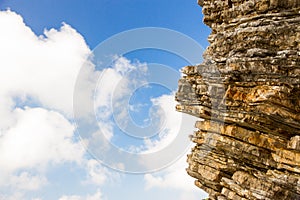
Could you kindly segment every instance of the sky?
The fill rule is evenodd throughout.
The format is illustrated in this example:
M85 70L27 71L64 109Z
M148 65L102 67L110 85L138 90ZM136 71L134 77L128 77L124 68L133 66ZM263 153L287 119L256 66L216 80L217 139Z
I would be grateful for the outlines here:
M206 39L210 31L202 22L201 8L196 1L134 0L89 0L85 1L69 0L29 0L25 1L9 0L0 0L0 147L0 200L113 200L126 199L135 200L144 199L197 200L208 196L193 184L194 179L188 176L185 170L187 166L186 157L193 145L188 139L188 135L193 133L195 118L175 111L175 95L178 80L182 75L179 69L186 65L201 63L202 54L208 43Z

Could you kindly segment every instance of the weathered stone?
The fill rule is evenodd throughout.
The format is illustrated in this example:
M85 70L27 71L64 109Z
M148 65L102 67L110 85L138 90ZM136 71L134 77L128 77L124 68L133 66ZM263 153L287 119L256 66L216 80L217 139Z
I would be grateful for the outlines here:
M195 185L209 193L209 198L221 200L228 199L300 199L300 70L300 0L199 0L198 3L203 6L204 22L213 29L208 39L210 43L204 54L204 62L197 66L186 66L181 71L186 75L179 80L179 88L175 99L180 103L175 108L179 111L204 119L195 123L198 130L190 137L196 144L188 158L189 166L187 170L189 175L196 178Z
M300 151L300 136L295 136L293 137L292 137L288 143L287 148L288 148Z

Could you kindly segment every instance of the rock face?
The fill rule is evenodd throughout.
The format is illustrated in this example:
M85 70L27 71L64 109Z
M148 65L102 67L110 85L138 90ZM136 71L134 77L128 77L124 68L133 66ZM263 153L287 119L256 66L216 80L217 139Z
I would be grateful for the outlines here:
M204 62L197 66L186 66L182 71L186 75L179 80L179 87L176 98L179 103L176 110L202 118L195 124L198 129L191 138L196 144L188 158L189 166L187 170L188 174L196 179L195 184L210 194L208 198L221 200L230 199L238 200L243 199L274 199L279 200L288 199L295 200L300 199L300 0L200 0L198 4L203 5L204 23L211 27L212 32L208 39L210 44L204 55Z

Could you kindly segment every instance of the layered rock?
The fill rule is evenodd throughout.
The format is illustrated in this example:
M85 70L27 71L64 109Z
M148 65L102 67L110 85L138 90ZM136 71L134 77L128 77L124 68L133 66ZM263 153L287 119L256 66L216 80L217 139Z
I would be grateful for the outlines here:
M188 174L196 178L195 184L210 194L210 199L294 199L300 199L300 0L200 0L199 4L203 6L204 22L213 29L208 39L210 44L204 55L204 62L197 66L186 66L182 71L186 75L179 80L179 88L175 99L179 102L176 110L202 118L195 124L198 129L191 138L196 144L188 158L189 166L187 170Z

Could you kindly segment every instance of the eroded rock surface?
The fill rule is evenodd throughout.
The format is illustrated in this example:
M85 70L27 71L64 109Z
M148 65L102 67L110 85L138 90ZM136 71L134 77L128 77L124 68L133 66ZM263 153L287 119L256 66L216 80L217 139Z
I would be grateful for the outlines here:
M210 199L237 199L281 199L300 199L300 0L200 0L199 4L203 7L204 23L212 28L212 32L208 39L210 44L204 55L204 62L197 66L187 66L182 70L185 75L179 82L179 87L176 98L179 103L177 110L202 118L204 121L199 120L196 124L198 131L194 133L192 139L196 144L188 158L189 167L187 173L196 179L195 184L209 193Z

